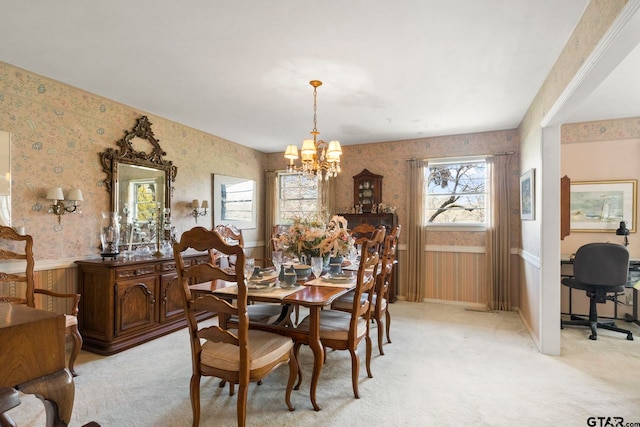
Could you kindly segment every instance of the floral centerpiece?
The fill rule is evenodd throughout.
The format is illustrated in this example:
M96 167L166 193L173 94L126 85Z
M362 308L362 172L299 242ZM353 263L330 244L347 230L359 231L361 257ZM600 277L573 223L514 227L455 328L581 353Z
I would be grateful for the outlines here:
M347 228L347 220L343 217L335 214L331 219L328 225L325 237L321 243L320 249L323 254L327 253L334 257L348 256L354 247L355 239L352 237Z
M320 256L324 257L328 260L329 256L347 256L354 246L354 240L348 232L346 219L342 216L334 215L327 225L316 216L306 217L296 217L290 227L288 232L280 236L279 242L285 253L292 255L301 259L303 255L310 261L310 257Z

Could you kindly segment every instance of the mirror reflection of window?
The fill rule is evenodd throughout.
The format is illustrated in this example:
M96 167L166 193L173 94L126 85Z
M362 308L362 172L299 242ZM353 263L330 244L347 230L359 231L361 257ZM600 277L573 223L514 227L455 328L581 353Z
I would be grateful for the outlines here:
M154 181L150 181L142 182L138 181L131 183L131 189L130 193L133 197L132 204L131 202L133 218L139 221L150 221L155 219L157 208L156 185Z
M0 225L7 226L11 226L11 180L10 157L10 150L11 146L10 141L10 132L0 131Z

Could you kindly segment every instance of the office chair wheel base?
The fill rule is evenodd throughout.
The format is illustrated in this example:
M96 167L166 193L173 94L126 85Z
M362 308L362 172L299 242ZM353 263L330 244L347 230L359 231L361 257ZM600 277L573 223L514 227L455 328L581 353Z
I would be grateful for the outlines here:
M627 340L632 341L634 340L632 333L631 332L627 334Z
M591 334L590 336L589 334L589 339L592 340L597 340L597 335L595 334Z

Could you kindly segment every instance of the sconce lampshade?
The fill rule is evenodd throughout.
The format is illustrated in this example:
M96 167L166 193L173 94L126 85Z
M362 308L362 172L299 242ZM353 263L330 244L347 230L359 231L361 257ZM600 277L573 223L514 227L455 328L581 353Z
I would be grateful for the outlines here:
M62 189L63 188L57 187L53 188L50 188L47 192L47 196L45 197L49 200L56 200L54 201L60 200L64 200L64 197Z
M200 205L198 199L193 199L192 204L192 208L194 209L198 209Z
M207 200L203 200L201 206L201 208L206 209L210 206L208 206L208 202Z
M81 190L77 188L73 188L68 192L67 199L67 200L74 201L83 201L83 196Z

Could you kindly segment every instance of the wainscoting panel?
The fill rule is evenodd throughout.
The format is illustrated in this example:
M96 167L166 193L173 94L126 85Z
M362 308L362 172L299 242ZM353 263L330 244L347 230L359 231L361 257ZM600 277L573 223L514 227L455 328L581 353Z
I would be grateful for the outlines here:
M425 299L432 299L479 304L484 304L487 300L487 296L485 284L485 253L469 252L458 252L426 251L427 270Z
M55 292L66 294L70 294L77 293L77 268L73 267L67 268L60 268L45 270L35 271L34 275L35 285L36 289L46 289ZM58 313L70 313L73 305L73 300L65 298L57 298L41 295L36 295L35 303L37 308Z

